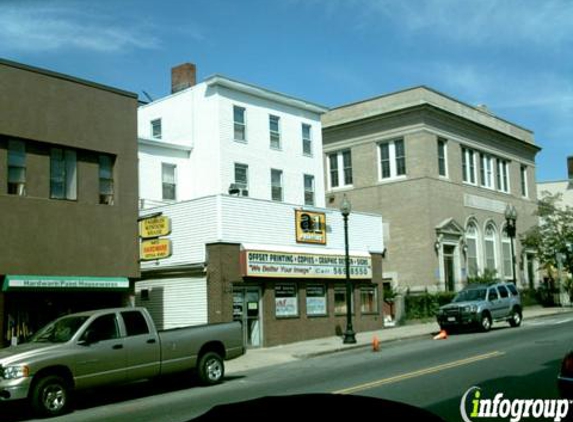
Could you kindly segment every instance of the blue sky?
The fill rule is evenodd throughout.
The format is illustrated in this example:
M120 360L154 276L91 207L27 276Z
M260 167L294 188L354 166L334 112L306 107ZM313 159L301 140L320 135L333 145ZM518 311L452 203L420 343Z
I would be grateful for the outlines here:
M573 0L197 0L0 0L0 57L91 80L157 98L169 94L171 66L191 61L197 65L199 80L217 73L331 107L419 85L426 85L470 104L486 104L496 115L533 131L537 142L543 149L537 160L538 181L561 180L567 178L566 157L573 154Z

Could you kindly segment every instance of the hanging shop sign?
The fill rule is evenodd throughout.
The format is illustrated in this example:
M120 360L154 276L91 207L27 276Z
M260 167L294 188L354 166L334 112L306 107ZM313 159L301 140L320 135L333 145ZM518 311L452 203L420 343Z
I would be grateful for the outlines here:
M172 253L171 239L152 239L150 240L142 240L140 248L140 260L145 261L163 259L170 257Z
M124 290L129 289L129 279L122 277L70 277L48 276L12 275L6 275L2 289L3 291L20 290L42 290L46 289L57 290L66 290L70 289L87 290L95 289L96 290Z
M150 238L154 238L167 235L171 233L171 221L169 217L163 216L157 216L159 217L145 218L139 222L139 229L140 237L144 239Z
M322 212L313 212L302 210L295 210L296 238L296 242L301 243L326 244L326 215Z
M346 276L344 255L334 255L290 253L266 251L242 250L241 255L242 276L259 277L304 278L327 278L344 279ZM372 274L371 256L350 256L350 278L355 279L372 279Z

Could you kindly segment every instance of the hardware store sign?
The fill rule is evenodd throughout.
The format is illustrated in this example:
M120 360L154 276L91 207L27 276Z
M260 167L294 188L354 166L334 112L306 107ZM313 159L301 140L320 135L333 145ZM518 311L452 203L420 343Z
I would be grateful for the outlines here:
M254 251L244 250L242 254L242 272L244 276L259 277L304 278L332 278L345 279L345 255L337 255L307 254L264 251ZM354 279L372 279L371 257L363 256L350 256L350 277Z

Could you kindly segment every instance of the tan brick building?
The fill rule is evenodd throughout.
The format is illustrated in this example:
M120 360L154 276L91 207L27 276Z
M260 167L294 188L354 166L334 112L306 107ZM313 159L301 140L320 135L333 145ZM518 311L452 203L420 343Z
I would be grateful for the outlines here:
M535 144L532 132L495 116L484 106L474 107L425 87L419 87L335 108L322 116L326 181L326 206L337 206L345 192L356 210L383 214L387 251L384 263L384 280L401 289L440 291L461 289L469 275L481 274L487 268L495 270L500 278L511 280L515 276L520 287L532 286L538 279L535 257L520 247L519 240L515 242L515 265L511 265L511 240L506 236L504 211L509 204L518 211L517 237L537 222L532 212L536 209L535 158L540 149Z

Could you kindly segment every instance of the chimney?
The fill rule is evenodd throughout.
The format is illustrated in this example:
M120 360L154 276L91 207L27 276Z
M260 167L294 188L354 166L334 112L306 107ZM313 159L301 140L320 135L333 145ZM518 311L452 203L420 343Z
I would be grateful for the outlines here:
M171 69L171 92L172 94L193 86L196 84L196 66L191 63L184 63Z

